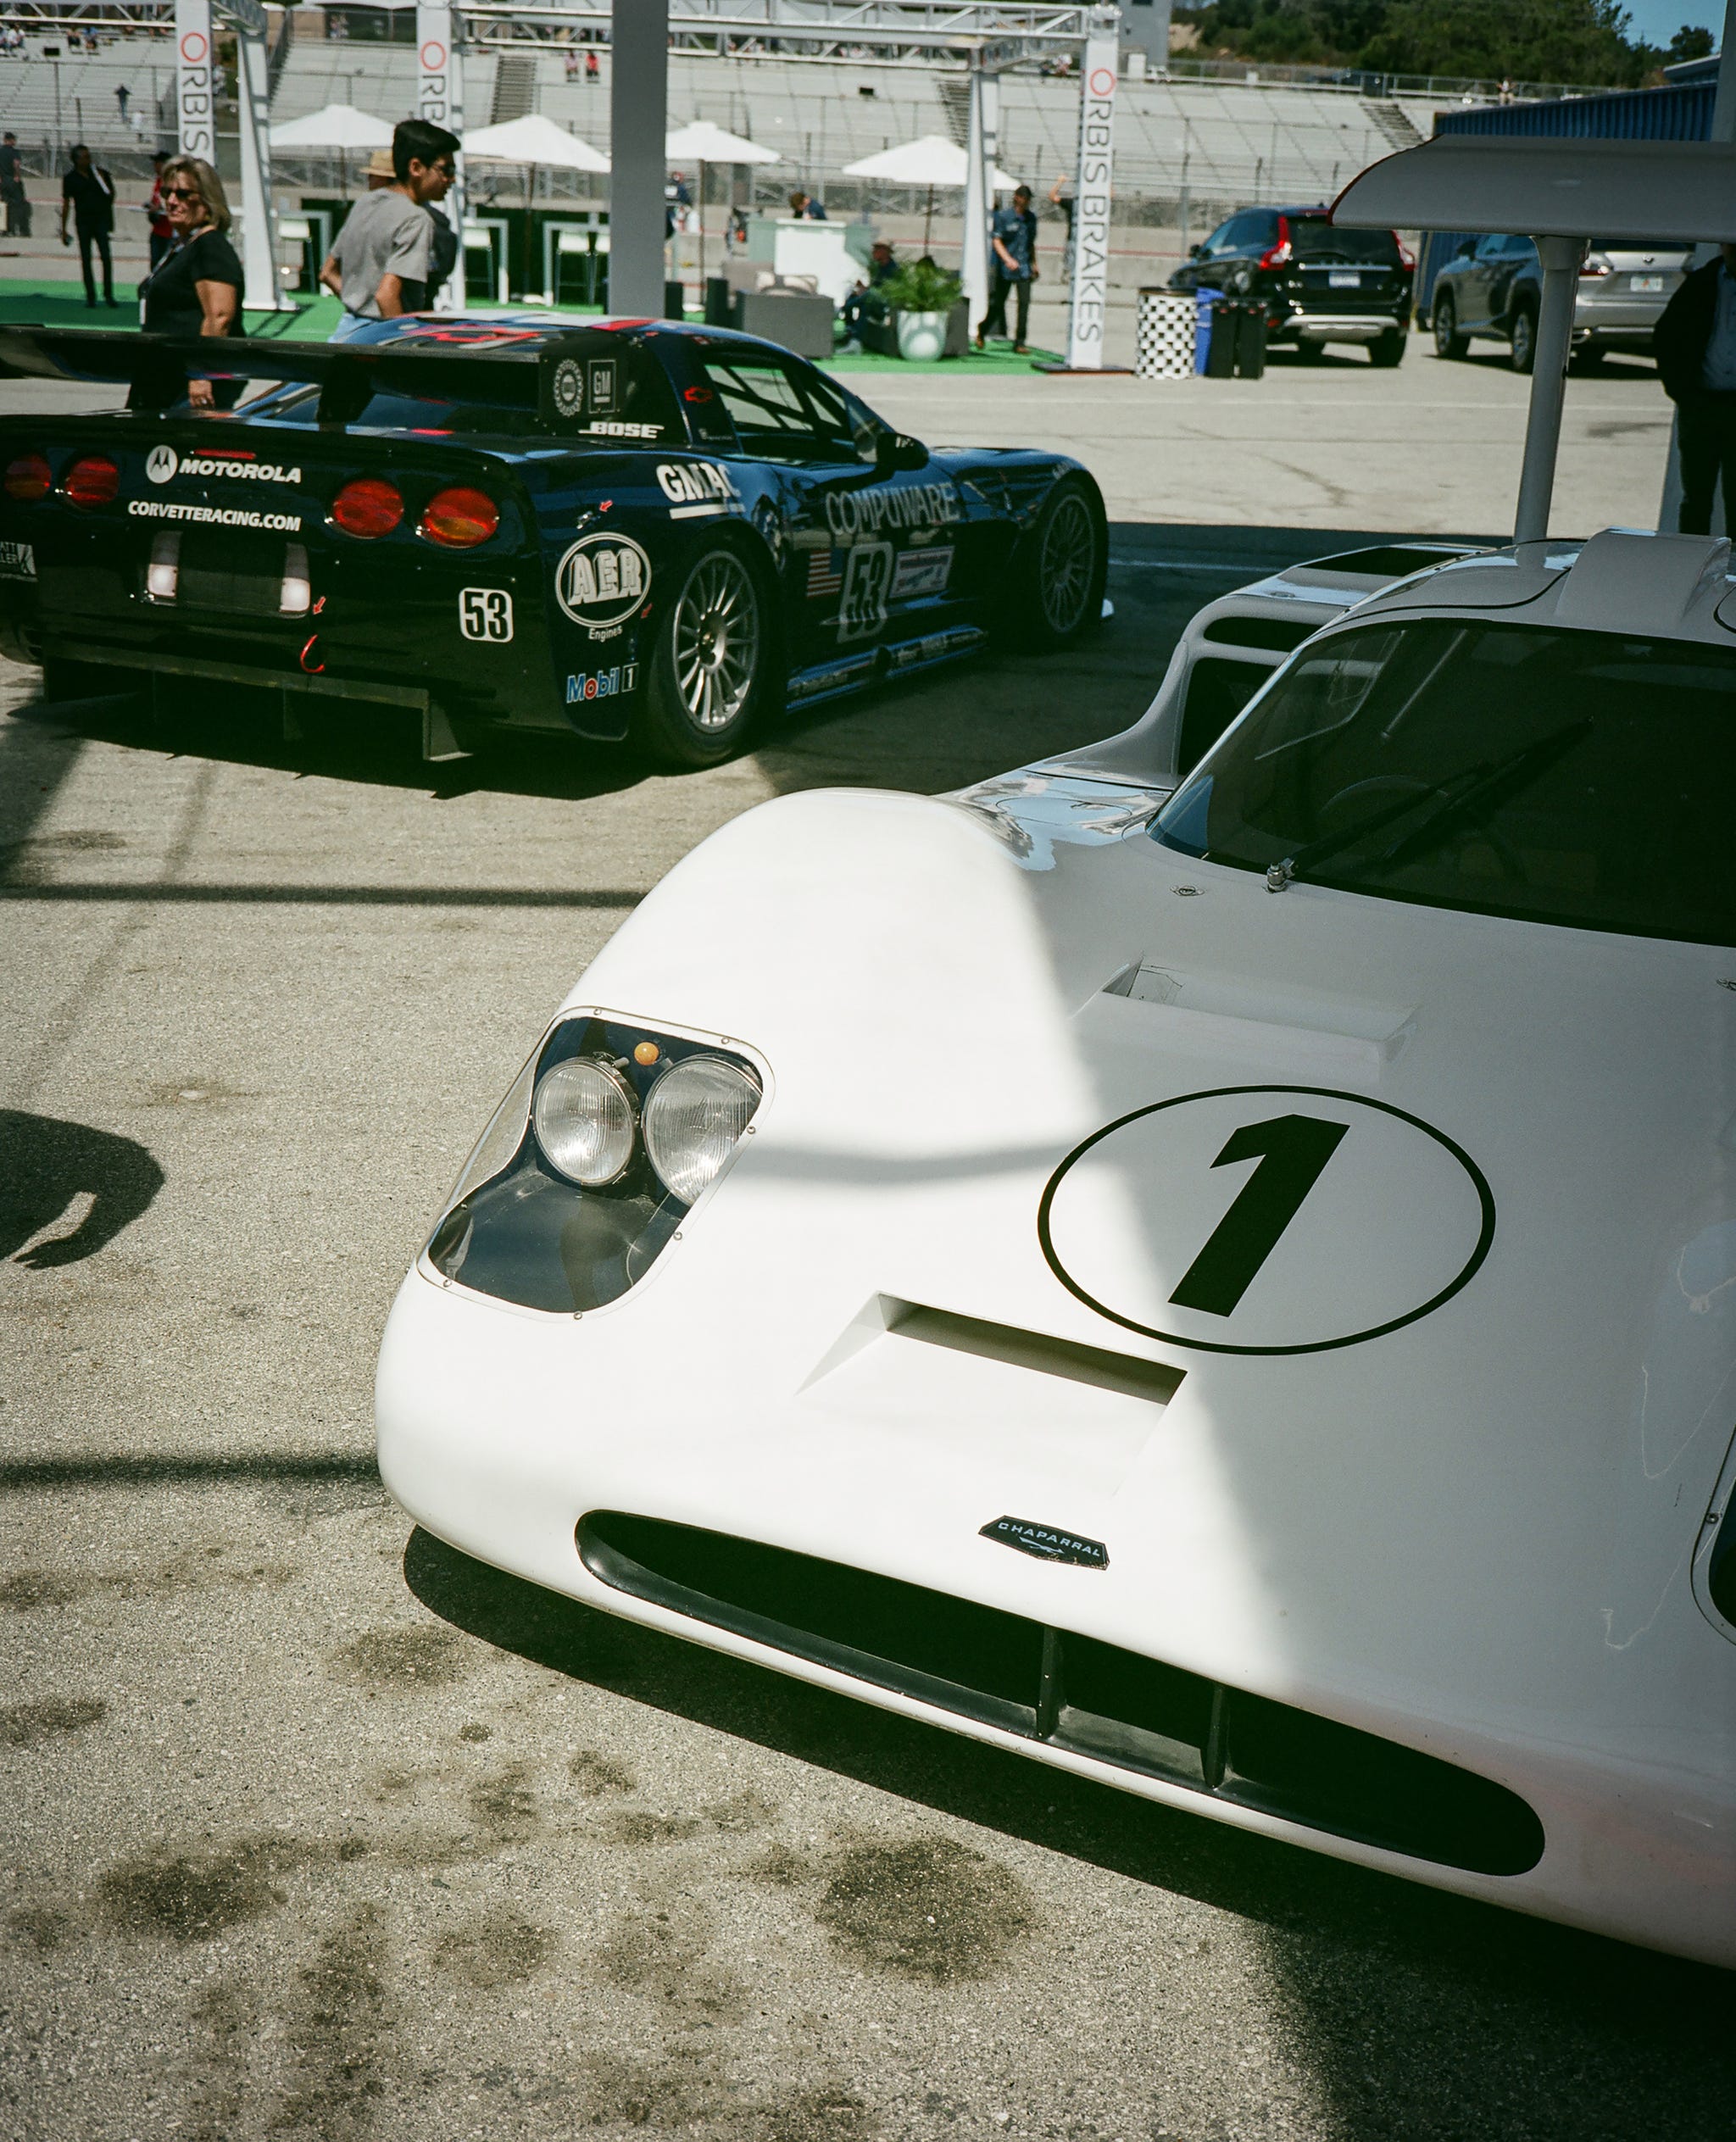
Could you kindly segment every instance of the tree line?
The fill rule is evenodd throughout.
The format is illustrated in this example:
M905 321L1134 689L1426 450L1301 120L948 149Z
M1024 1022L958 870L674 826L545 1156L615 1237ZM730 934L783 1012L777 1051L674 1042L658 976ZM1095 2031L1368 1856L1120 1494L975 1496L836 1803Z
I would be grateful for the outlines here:
M1627 87L1655 80L1663 64L1707 56L1714 45L1710 30L1684 23L1664 48L1631 36L1632 18L1618 0L1206 0L1206 4L1176 6L1173 19L1198 30L1197 51L1276 64L1319 64L1383 73Z

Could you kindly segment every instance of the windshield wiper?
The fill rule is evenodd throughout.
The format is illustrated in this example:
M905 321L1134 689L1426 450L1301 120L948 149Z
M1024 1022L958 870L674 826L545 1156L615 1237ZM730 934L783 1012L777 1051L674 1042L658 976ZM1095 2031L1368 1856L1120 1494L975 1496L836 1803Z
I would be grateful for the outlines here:
M1426 851L1433 837L1453 820L1477 806L1520 793L1594 727L1589 716L1571 723L1489 766L1471 787L1457 796L1444 801L1424 821L1374 860L1377 865L1395 865Z
M1311 865L1404 818L1419 806L1433 800L1437 807L1420 826L1372 860L1375 865L1398 861L1445 821L1484 798L1500 784L1529 770L1535 760L1537 772L1591 727L1590 719L1582 719L1498 759L1483 761L1463 770L1449 782L1405 798L1338 832L1321 836L1300 847L1283 865L1288 879L1297 878Z

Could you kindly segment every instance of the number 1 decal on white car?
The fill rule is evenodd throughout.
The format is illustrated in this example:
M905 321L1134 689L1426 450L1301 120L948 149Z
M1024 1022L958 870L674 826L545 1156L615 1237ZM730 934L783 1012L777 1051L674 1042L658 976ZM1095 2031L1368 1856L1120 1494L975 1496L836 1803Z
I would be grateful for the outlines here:
M462 590L459 598L460 629L466 639L499 643L510 642L514 637L513 603L510 593L501 588L470 587Z
M1490 1187L1473 1160L1444 1133L1392 1105L1327 1088L1256 1086L1191 1093L1136 1110L1099 1130L1067 1156L1046 1185L1038 1210L1039 1243L1054 1273L1082 1302L1123 1327L1192 1350L1250 1355L1301 1354L1350 1345L1394 1332L1442 1306L1469 1282L1489 1252L1496 1220Z

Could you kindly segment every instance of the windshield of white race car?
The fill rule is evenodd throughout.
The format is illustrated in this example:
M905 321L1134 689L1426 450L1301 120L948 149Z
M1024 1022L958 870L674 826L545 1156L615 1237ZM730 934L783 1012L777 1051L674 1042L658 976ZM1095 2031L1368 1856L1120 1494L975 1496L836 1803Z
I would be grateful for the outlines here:
M1736 790L1736 650L1679 641L1445 620L1364 627L1339 634L1298 656L1249 706L1158 815L1152 837L1190 856L1260 872L1287 865L1284 876L1382 897L1570 926L1717 943L1736 942L1736 887L1728 852Z

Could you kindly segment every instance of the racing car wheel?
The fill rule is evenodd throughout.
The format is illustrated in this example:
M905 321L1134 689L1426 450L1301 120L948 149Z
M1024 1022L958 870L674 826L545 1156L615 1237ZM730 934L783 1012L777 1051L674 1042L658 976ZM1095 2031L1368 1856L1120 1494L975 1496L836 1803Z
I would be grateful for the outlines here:
M763 576L743 548L726 542L696 555L657 629L647 687L635 727L636 738L652 756L668 765L694 768L719 765L737 749L764 698L776 664L776 648Z
M1019 553L1013 576L1011 615L1019 635L1036 648L1057 648L1071 644L1100 620L1107 565L1106 525L1099 494L1088 478L1071 473L1055 485Z

